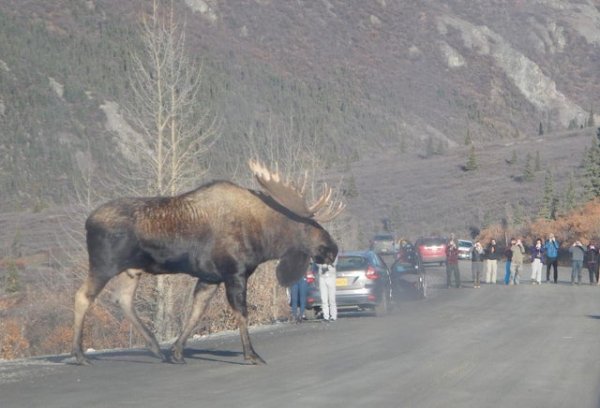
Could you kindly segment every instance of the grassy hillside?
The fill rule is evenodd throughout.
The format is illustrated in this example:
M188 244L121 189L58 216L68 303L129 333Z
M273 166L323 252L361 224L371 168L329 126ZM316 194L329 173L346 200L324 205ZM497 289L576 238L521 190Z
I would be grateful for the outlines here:
M535 213L543 171L538 172L535 183L515 182L528 149L534 157L538 149L537 132L542 125L546 138L572 149L577 162L585 143L571 145L565 128L585 126L600 105L599 36L595 30L600 12L592 1L522 2L463 1L433 2L336 1L318 2L284 2L243 0L234 2L176 0L176 11L186 25L188 51L194 61L203 64L203 89L200 101L221 118L221 136L213 147L210 177L231 177L248 153L250 143L266 145L285 131L289 137L309 136L321 147L315 153L333 169L328 177L343 175L357 189L358 197L350 199L349 211L366 235L378 228L382 218L391 218L401 231L464 229L472 223L483 223L496 213L508 211L502 200L513 196L512 205L527 213ZM108 129L106 113L100 107L108 101L124 107L131 96L129 83L130 53L140 46L137 24L148 2L105 0L73 1L0 0L0 187L3 193L1 211L35 210L58 207L73 200L72 180L82 172L81 163L91 162L98 176L110 178L120 154L115 142L122 136ZM473 140L480 169L465 174L460 168L466 162L465 137ZM558 157L552 173L560 189L575 167ZM430 214L444 214L454 201L457 207L451 221L442 225ZM539 153L544 166L554 157L552 148L542 141ZM513 150L517 150L519 162L510 166L506 163Z

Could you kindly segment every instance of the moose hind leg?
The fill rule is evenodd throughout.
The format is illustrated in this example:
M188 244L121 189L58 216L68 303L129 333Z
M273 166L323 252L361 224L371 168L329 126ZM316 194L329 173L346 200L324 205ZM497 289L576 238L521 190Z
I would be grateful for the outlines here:
M89 276L76 293L75 297L74 308L73 340L72 343L72 354L76 359L77 364L84 365L91 365L90 361L84 356L82 344L84 319L90 306L98 295L102 290L110 278L97 278L89 274Z
M123 311L126 317L132 324L138 333L142 335L147 343L152 354L163 361L167 361L165 355L161 352L159 344L155 337L140 320L135 310L134 303L135 294L142 274L142 270L134 269L129 269L119 275L117 285L116 299Z
M195 287L192 307L192 311L180 335L171 348L171 361L174 363L184 363L183 351L186 341L196 325L198 321L204 314L206 308L216 292L218 288L218 285L204 283L198 280Z

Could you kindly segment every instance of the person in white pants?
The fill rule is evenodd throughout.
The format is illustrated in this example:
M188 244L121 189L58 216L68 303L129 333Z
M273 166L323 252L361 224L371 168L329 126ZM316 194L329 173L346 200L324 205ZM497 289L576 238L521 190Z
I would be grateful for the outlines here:
M486 253L485 266L485 282L488 284L496 284L497 278L497 271L498 259L500 258L501 254L497 252L497 245L495 239L492 239L486 248L485 253Z
M323 321L335 321L337 317L336 290L336 269L337 257L333 265L322 264L318 265L319 273L319 287L322 305Z
M540 285L541 281L545 249L542 245L542 240L538 238L535 244L531 250L531 278L532 284L536 284Z

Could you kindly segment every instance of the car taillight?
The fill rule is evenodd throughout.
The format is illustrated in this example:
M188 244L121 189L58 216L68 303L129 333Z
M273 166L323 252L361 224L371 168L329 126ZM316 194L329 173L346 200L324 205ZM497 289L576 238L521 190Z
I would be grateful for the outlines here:
M306 280L308 284L311 284L315 282L315 276L312 271L308 271L306 275Z
M371 266L369 266L366 271L366 276L368 279L375 280L379 278L379 275L377 271Z

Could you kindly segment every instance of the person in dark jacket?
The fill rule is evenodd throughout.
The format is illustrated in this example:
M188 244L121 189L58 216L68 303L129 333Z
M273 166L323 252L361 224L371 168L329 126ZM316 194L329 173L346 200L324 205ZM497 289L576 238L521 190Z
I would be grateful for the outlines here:
M484 256L485 253L481 244L478 240L473 247L471 257L471 262L472 260L471 266L473 281L474 288L480 288L480 284L481 276L483 268Z
M454 275L455 283L457 288L461 287L460 273L458 263L458 249L455 240L451 239L448 243L446 249L446 253L447 259L446 263L447 283L447 287L450 288L451 286L451 276Z
M510 281L511 272L512 254L512 246L516 243L516 239L515 238L511 238L510 244L507 246L504 252L504 255L506 259L505 266L505 274L504 281L505 285L509 285Z
M581 272L584 259L585 255L585 249L580 241L577 239L569 249L571 256L572 262L571 281L571 285L575 284L575 280L577 277L577 284L581 284Z
M497 279L497 266L500 255L497 251L497 247L495 239L492 239L485 249L485 282L495 284Z
M556 240L554 234L550 233L544 245L547 265L546 272L546 282L549 283L550 281L550 268L552 267L554 272L553 279L554 283L557 284L558 270L558 251L560 247L560 243Z
M589 273L589 280L591 286L595 283L598 283L599 267L599 252L594 243L591 241L587 247L585 263Z

